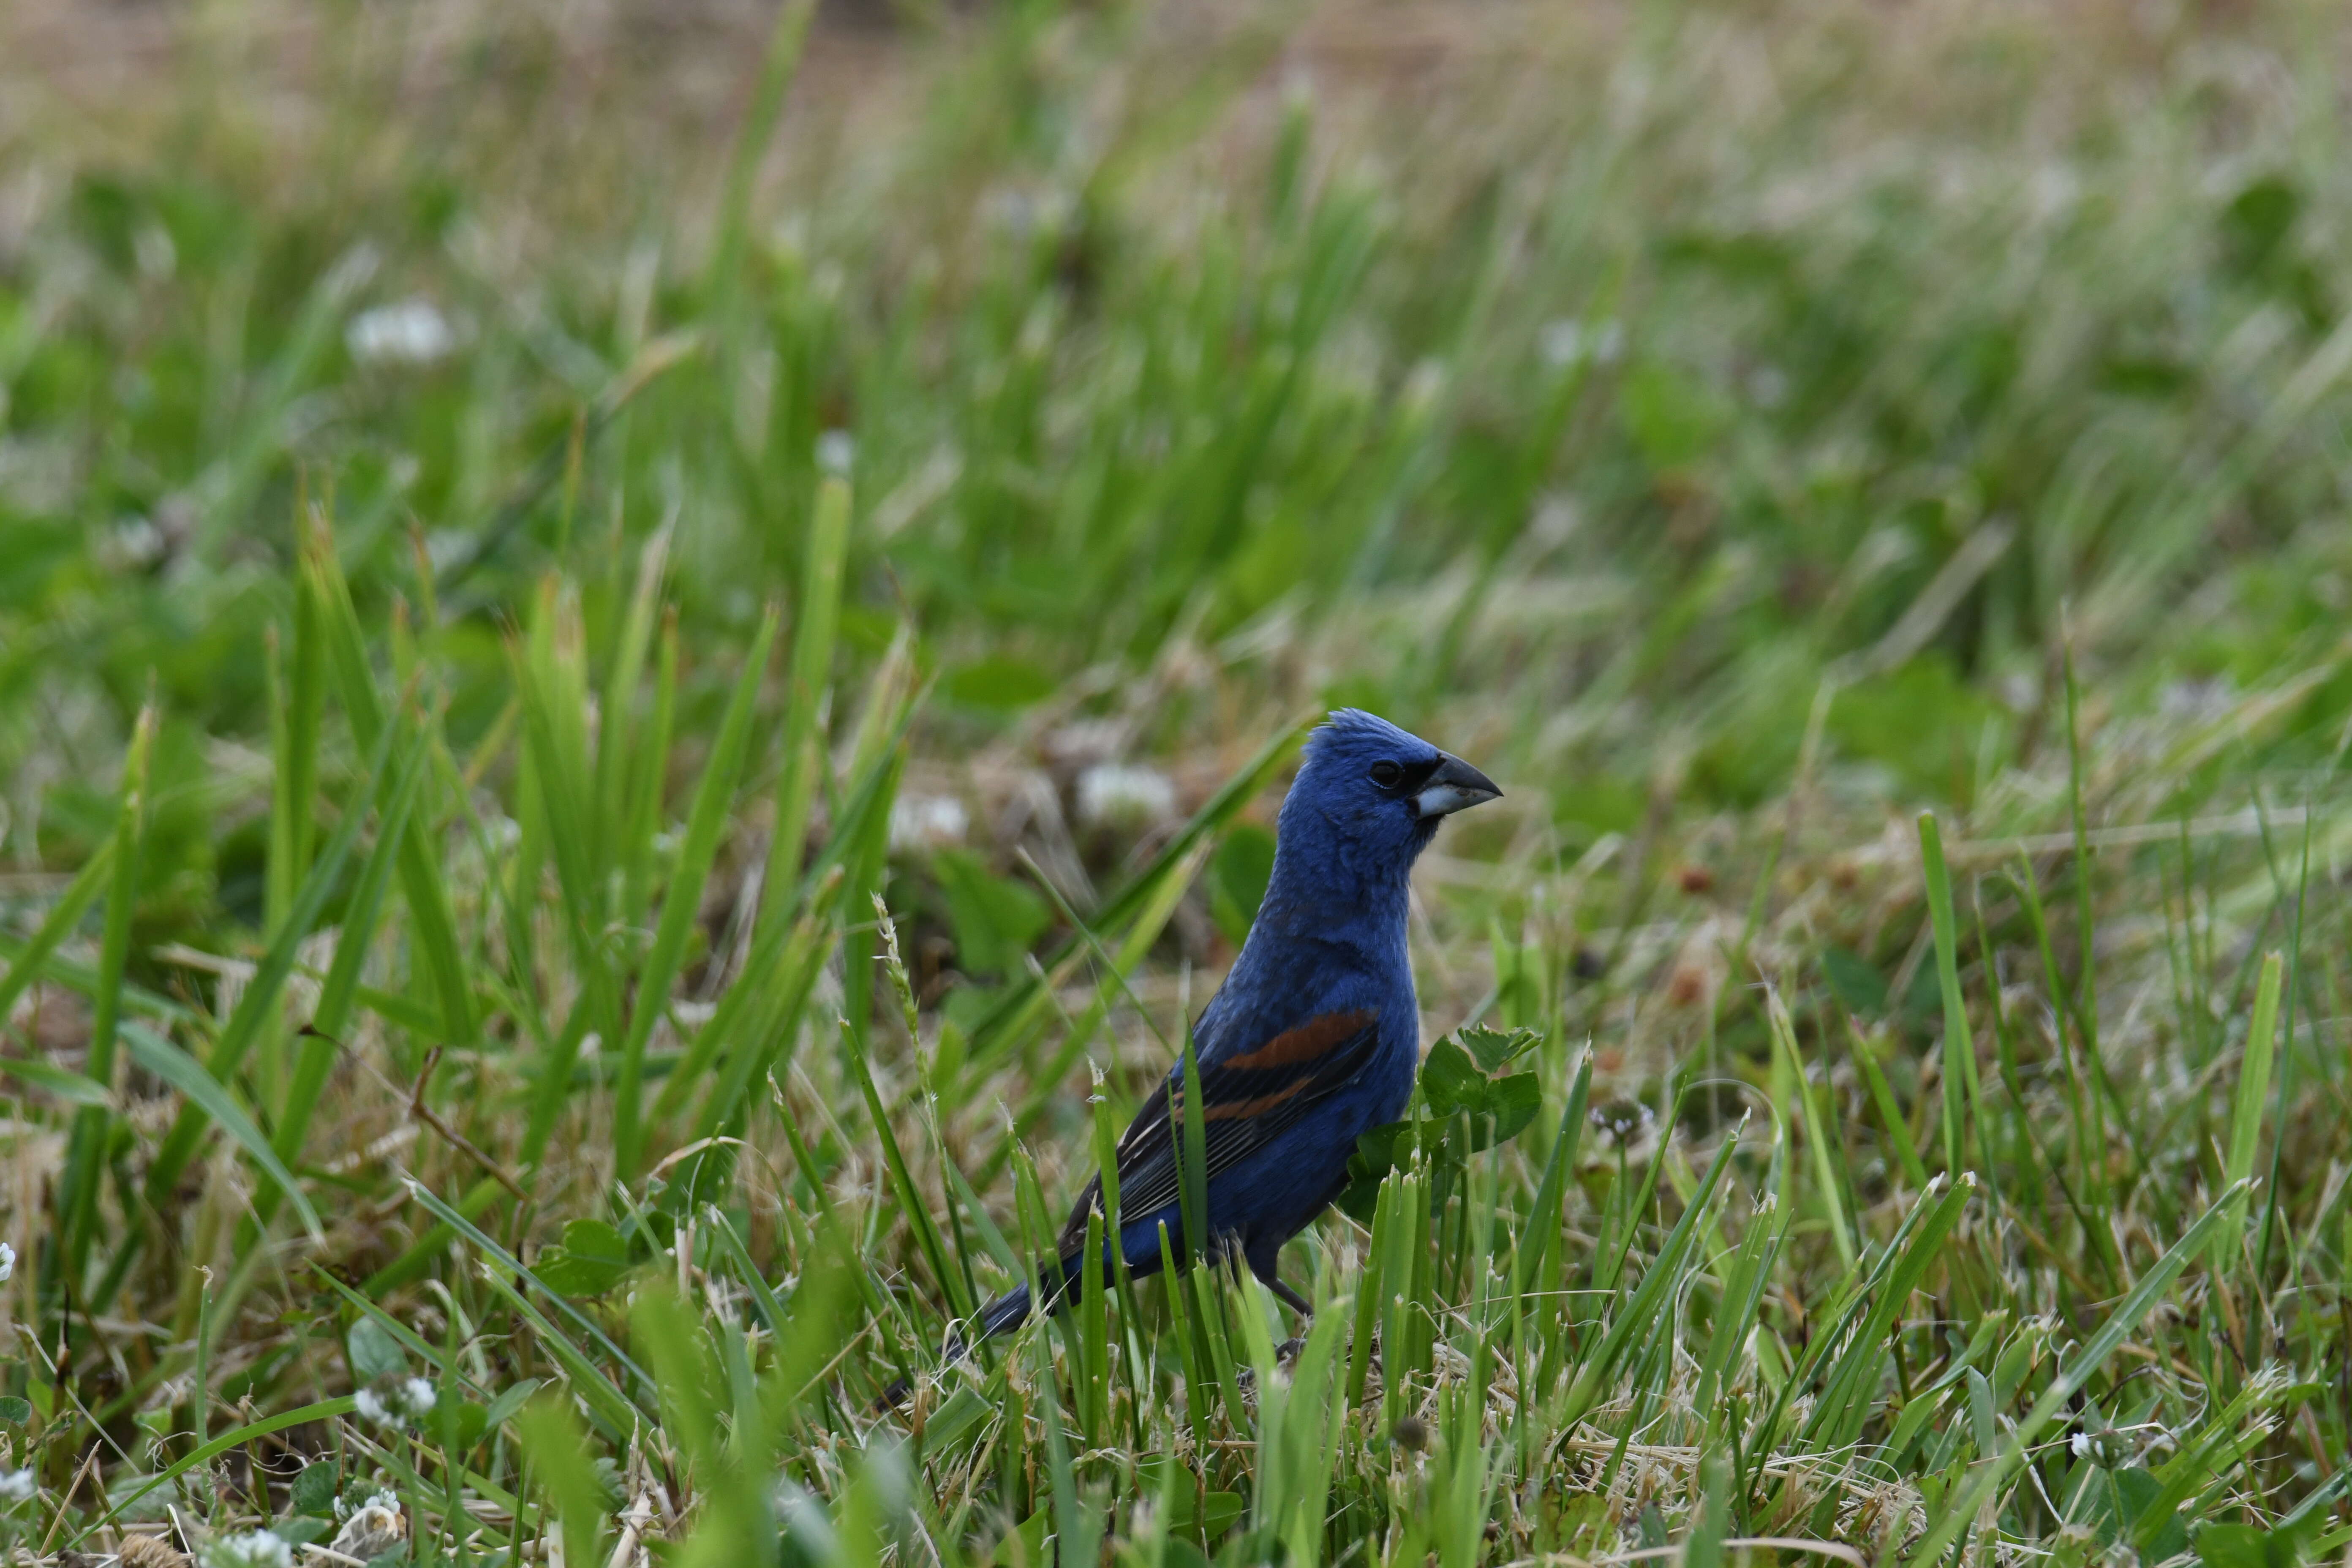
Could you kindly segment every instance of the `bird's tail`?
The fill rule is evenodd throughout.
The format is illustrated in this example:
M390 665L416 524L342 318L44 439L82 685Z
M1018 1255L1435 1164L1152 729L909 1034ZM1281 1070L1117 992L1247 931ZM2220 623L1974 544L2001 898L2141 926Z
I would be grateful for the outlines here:
M950 1365L964 1357L974 1345L1013 1330L1028 1319L1040 1292L1026 1284L1014 1287L984 1306L967 1334L958 1334L949 1340L945 1360ZM1056 1310L1070 1281L1071 1274L1065 1272L1057 1282L1042 1268L1039 1285L1044 1287L1044 1310Z
M946 1346L945 1363L950 1365L965 1357L976 1344L1012 1331L1028 1319L1041 1297L1045 1311L1056 1310L1080 1273L1082 1256L1041 1267L1035 1289L1027 1283L1014 1287L984 1306L967 1332L951 1336ZM908 1378L895 1379L877 1400L877 1410L892 1408L903 1402L911 1390Z

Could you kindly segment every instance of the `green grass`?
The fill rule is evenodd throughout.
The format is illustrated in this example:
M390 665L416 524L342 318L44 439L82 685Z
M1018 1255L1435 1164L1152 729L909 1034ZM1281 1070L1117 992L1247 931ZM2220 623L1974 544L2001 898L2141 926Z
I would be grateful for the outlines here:
M0 1549L95 1551L128 1530L332 1539L337 1505L394 1494L414 1563L796 1563L1788 1562L2288 1566L2352 1545L2352 1209L2345 1202L2352 534L2341 476L2352 356L2337 16L2293 3L2206 15L1650 5L1622 15L1430 4L1302 17L1021 5L866 30L807 10L657 27L562 9L174 11L141 51L108 18L1 20L0 317ZM1451 826L1423 870L1413 945L1431 1047L1413 1117L1285 1263L1318 1305L1310 1326L1216 1272L1104 1280L1079 1309L942 1366L950 1321L1014 1279L1169 1064L1254 914L1301 723L1337 701L1370 705L1480 763L1509 794ZM100 115L56 52L122 68Z

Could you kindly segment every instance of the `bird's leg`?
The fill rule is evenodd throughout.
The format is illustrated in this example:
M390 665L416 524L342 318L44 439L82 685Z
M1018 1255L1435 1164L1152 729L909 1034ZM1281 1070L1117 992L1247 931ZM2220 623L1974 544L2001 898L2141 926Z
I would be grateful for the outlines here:
M1245 1246L1238 1249L1241 1258L1255 1277L1281 1301L1303 1318L1311 1320L1314 1310L1312 1303L1283 1281L1278 1273L1279 1243L1271 1250Z
M1281 1279L1273 1260L1269 1259L1263 1268L1253 1264L1252 1271L1265 1287L1281 1301L1303 1318L1311 1320L1314 1310L1312 1303Z

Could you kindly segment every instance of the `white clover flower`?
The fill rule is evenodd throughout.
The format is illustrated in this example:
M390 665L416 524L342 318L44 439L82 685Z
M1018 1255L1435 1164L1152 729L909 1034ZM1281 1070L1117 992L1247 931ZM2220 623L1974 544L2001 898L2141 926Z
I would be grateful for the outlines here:
M5 1283L12 1277L16 1257L14 1247L4 1242L0 1242L0 1283Z
M15 1470L0 1469L0 1504L22 1502L31 1500L36 1495L37 1488L35 1472L30 1467Z
M1557 368L1571 364L1583 357L1585 346L1582 322L1572 319L1559 319L1545 323L1538 332L1538 352L1548 366Z
M423 536L426 561L439 573L470 559L477 546L477 534L466 529L450 528L431 530Z
M1105 762L1085 770L1077 783L1077 804L1080 819L1088 824L1146 825L1164 820L1174 814L1176 800L1173 781L1154 768Z
M380 1386L361 1387L352 1394L355 1413L373 1424L389 1428L417 1425L436 1407L436 1394L433 1384L421 1376L410 1376L404 1379L390 1381Z
M380 1487L359 1502L353 1502L346 1495L339 1493L333 1500L333 1512L337 1521L346 1521L356 1513L373 1509L380 1509L394 1514L400 1513L400 1504L396 1494L387 1488ZM378 1481L383 1479L383 1471L377 1471Z
M205 1545L200 1555L205 1568L291 1568L293 1558L291 1548L283 1539L266 1531L253 1531L236 1535L217 1537Z
M349 321L345 335L347 348L354 360L373 363L428 364L446 356L457 347L457 334L446 317L427 300L414 298L361 311Z
M397 1497L387 1489L373 1493L341 1525L328 1549L345 1556L365 1561L389 1550L407 1537L407 1523ZM343 1513L344 1506L339 1498L337 1504L338 1514Z
M1604 365L1613 363L1622 355L1625 331L1620 321L1608 318L1588 328L1585 322L1570 318L1563 318L1546 322L1538 334L1538 352L1549 367L1560 370L1588 360Z
M2079 1429L2071 1436L2069 1447L2074 1457L2103 1470L2112 1470L2122 1467L2131 1459L2133 1446L2127 1435L2110 1427L2100 1426L2095 1429Z
M842 477L850 474L855 460L856 442L852 433L839 428L830 428L819 434L815 445L814 455L819 470L829 476Z
M892 852L926 851L963 843L969 827L969 812L961 799L947 795L904 795L894 799L890 810L888 836Z

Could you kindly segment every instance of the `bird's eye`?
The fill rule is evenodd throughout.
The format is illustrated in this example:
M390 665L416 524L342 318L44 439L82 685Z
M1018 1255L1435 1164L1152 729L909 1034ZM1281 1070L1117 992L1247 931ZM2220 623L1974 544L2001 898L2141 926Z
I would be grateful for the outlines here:
M1374 763L1370 770L1370 778L1381 788L1393 788L1402 778L1402 769L1395 761L1382 760Z

